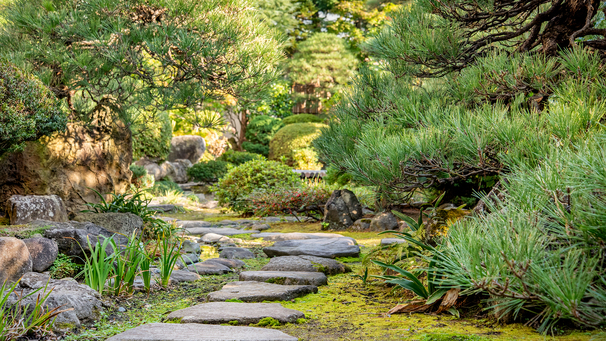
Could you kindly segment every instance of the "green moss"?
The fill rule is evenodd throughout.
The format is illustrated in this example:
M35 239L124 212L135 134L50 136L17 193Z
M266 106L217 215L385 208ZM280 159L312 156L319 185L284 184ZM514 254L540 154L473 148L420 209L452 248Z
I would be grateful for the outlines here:
M15 237L21 239L26 239L31 237L37 234L43 235L46 230L50 228L50 226L46 226L38 227L33 228L28 225L8 225L0 228L0 237Z
M359 262L362 260L358 257L338 257L335 259L343 263L354 263Z
M235 320L231 320L233 321L230 321L226 324L230 325L235 326L239 324L239 321Z
M418 340L423 341L477 341L488 340L488 338L477 336L472 336L452 334L433 334L429 335L424 335Z
M323 123L325 120L315 115L311 114L299 114L297 115L293 115L283 119L282 122L285 125L293 124L298 123Z
M240 303L244 303L244 301L237 299L228 299L224 302L231 302Z
M281 325L279 324L281 323L277 320L271 317L266 317L262 319L256 324L254 324L254 326L263 327L268 327L266 326L272 327Z
M266 280L266 283L281 284L281 285L285 284L286 280L286 278L284 277L274 277L276 278L271 278Z
M299 324L303 324L307 322L308 321L304 318L301 318L297 319L296 323Z

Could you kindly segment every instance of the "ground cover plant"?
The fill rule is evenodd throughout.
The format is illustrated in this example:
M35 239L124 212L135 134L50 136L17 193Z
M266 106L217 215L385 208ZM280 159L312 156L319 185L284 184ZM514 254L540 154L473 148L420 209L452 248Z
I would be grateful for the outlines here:
M571 322L586 329L605 326L603 306L606 289L601 273L605 270L604 237L600 221L604 211L601 184L601 163L593 155L602 155L604 107L604 64L601 56L605 34L601 1L490 1L480 7L473 1L449 1L419 0L393 14L391 24L366 45L366 50L379 61L378 70L362 70L344 101L335 108L336 117L316 141L321 160L350 175L356 183L375 186L383 207L395 207L421 192L443 194L443 203L472 205L481 198L474 216L452 224L436 247L444 255L428 268L441 274L434 281L436 286L460 288L462 295L479 295L486 298L487 309L503 321L522 320L543 332L552 332L559 324Z

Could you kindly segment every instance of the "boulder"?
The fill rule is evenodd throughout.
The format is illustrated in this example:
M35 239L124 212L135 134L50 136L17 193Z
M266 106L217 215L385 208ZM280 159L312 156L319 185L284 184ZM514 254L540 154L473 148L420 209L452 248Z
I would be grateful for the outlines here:
M253 281L289 285L308 285L321 286L327 284L327 278L325 274L321 272L284 271L245 271L240 273L239 280L242 281Z
M130 238L135 231L138 235L142 230L143 226L143 222L142 218L132 213L119 213L110 212L106 213L80 213L73 218L74 221L83 222L89 222L102 227L111 232L121 234Z
M193 164L198 163L204 153L206 149L205 141L201 136L193 135L186 135L182 136L174 136L171 141L171 150L167 160L173 162L179 159L186 159Z
M399 228L398 221L396 217L390 212L383 212L372 218L372 219L369 227L371 231L377 231L396 230Z
M297 341L298 338L290 336L278 330L252 327L238 326L232 326L210 325L190 323L188 324L164 323L152 323L148 324L144 324L109 338L105 341L202 341L206 340L211 341Z
M341 190L335 190L327 202L325 206L324 223L328 224L327 229L334 230L344 230L351 226L358 219L362 218L362 207L354 193L346 189Z
M219 275L228 273L232 271L230 268L222 264L215 262L211 262L205 261L205 262L193 264L187 267L188 270L199 274L200 275Z
M32 258L25 243L21 240L11 237L0 237L0 286L5 282L12 283L20 279L24 274L32 271Z
M198 273L182 270L174 270L171 274L170 279L171 283L190 282L196 281L197 280L201 278L201 277Z
M284 256L271 258L269 263L264 266L260 271L293 271L316 272L321 272L327 275L334 275L352 271L349 267L333 259L302 255L300 256Z
M102 227L89 222L80 222L72 221L64 223L55 223L48 221L35 221L29 224L31 226L48 226L49 228L44 233L44 237L54 240L58 244L59 252L83 261L84 254L90 252L87 240L90 240L91 245L95 245L100 240L107 238L113 238L118 246L125 246L128 242L128 238L124 236L110 232ZM113 253L112 245L108 245L106 250L109 254Z
M251 227L252 230L255 230L262 231L270 229L272 227L268 224L253 224Z
M203 237L199 240L205 243L210 244L225 242L232 242L232 241L229 237L221 235L214 233L210 233L203 235Z
M296 310L284 308L278 303L247 303L225 302L212 302L199 304L188 308L175 311L171 313L167 316L167 320L179 321L179 323L225 324L234 321L244 325L258 323L262 318L270 317L282 323L294 323L300 318L305 318L304 314Z
M292 256L305 255L328 258L345 257L359 257L360 249L354 240L347 238L323 238L321 239L295 240L282 241L276 242L273 246L262 249L268 257L285 256Z
M399 238L383 238L385 239L381 239L381 245L385 245L402 244L407 242L403 239Z
M183 207L178 205L168 204L157 204L151 205L151 204L146 208L151 211L159 213L159 212L172 213L176 213L181 212L183 211Z
M220 258L233 259L251 259L255 258L255 255L250 250L243 248L231 247L227 247L222 250L220 254Z
M18 287L19 294L25 296L38 289L43 293L47 285L47 290L53 289L45 303L44 307L49 310L56 308L60 310L73 309L59 314L54 322L53 329L60 331L68 331L79 327L84 323L93 323L99 318L102 311L102 304L100 295L95 291L89 287L70 278L59 280L50 279L49 275L39 273L31 272L24 275ZM31 310L38 295L32 295L21 302L25 305L29 304ZM9 305L15 301L16 296L9 297Z
M190 240L185 239L181 245L180 250L181 252L195 254L199 254L201 253L201 249L199 244Z
M181 259L177 261L176 266L179 268L183 268L187 265L196 263L200 261L200 257L199 254L192 253L190 254L181 255Z
M284 285L251 281L243 281L238 282L232 282L228 283L219 291L209 293L207 297L207 301L212 302L223 301L235 299L247 302L280 301L284 301L289 300L309 294L317 292L317 287L312 285Z
M168 167L168 171L165 177L176 183L186 183L188 180L187 169L193 166L193 163L186 159L181 159L171 162L165 162Z
M358 231L362 231L367 230L371 227L370 226L372 220L368 218L363 218L356 220L352 226L351 225L351 230Z
M47 270L54 262L58 255L58 247L57 243L53 240L45 238L38 237L34 238L24 239L23 241L27 247L32 259L32 270L35 272L42 272Z
M88 115L91 119L86 122L77 120L68 123L66 131L54 133L51 137L43 137L37 141L27 142L23 150L5 155L0 159L0 207L5 207L8 200L12 195L48 195L55 194L61 197L69 214L76 214L86 207L86 202L99 202L99 198L93 189L101 193L123 193L130 188L132 173L129 168L132 162L132 143L130 129L121 120L115 119L115 113L119 110L110 99L102 99Z
M297 240L309 239L332 238L348 238L353 240L353 238L343 236L343 235L332 233L305 233L295 232L289 233L267 232L263 232L250 235L253 238L261 238L265 240L272 241Z
M242 261L238 259L215 258L214 258L213 258L206 260L205 263L216 263L221 264L230 268L231 269L242 268L247 264Z
M40 219L60 222L64 222L68 220L67 213L62 199L56 195L13 195L8 200L6 209L11 224L13 225L26 224L34 220Z

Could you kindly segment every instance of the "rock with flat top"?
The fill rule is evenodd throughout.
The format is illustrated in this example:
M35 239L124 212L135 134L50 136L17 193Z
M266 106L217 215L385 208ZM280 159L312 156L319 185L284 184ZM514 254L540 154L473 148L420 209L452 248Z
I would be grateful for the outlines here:
M293 271L316 272L321 272L327 275L334 275L352 271L349 267L333 259L302 255L300 256L284 256L271 258L269 263L264 266L260 271Z
M225 274L231 272L230 268L222 264L214 262L203 262L201 263L196 263L191 265L187 267L188 270L199 274L200 275L218 275Z
M207 296L207 301L213 302L224 301L232 299L236 299L246 302L279 301L291 300L298 297L317 292L317 287L312 285L284 285L251 281L242 281L238 282L232 282L225 285L220 291L212 292Z
M207 260L206 259L205 263L218 263L228 267L231 269L242 268L246 265L245 264L244 262L238 259L215 258L212 258Z
M58 246L56 242L50 239L38 237L33 238L25 239L23 241L26 245L32 258L32 270L36 272L42 272L48 269L54 262L58 255Z
M279 284L288 285L309 285L320 286L328 284L326 275L321 272L284 271L245 271L240 273L239 280L242 281L254 281Z
M228 237L223 235L222 235L214 233L209 233L204 235L199 239L203 242L208 244L221 243L225 243L233 241Z
M264 253L269 257L307 255L326 258L347 257L358 257L360 253L360 249L354 240L347 238L323 238L321 239L293 240L276 242L273 246L263 249Z
M381 240L381 245L389 245L406 243L406 241L404 239L400 238L385 238Z
M80 222L90 222L96 225L100 226L113 233L115 233L130 237L135 233L138 234L142 231L143 225L143 221L141 217L132 213L118 213L114 212L100 213L93 213L90 212L86 213L81 213L75 216L73 220Z
M204 227L208 227L212 226L212 223L205 221L186 221L180 220L178 221L177 222L177 226L184 228L193 228Z
M13 195L7 200L6 207L11 226L12 225L26 224L35 220L46 220L60 222L64 222L68 220L66 209L62 199L56 195Z
M284 308L278 303L247 303L225 302L211 302L197 305L170 313L166 319L173 320L183 323L220 324L236 321L240 324L246 325L250 324L257 323L262 319L268 317L274 318L282 323L295 323L297 319L306 317L303 313L296 310Z
M298 338L290 336L278 330L252 327L236 326L224 326L197 324L152 323L142 325L107 339L106 341L297 341Z
M264 232L264 233L251 234L251 238L261 238L268 241L274 241L297 240L311 239L332 238L348 238L353 240L352 238L332 233L301 233L297 232L291 233Z
M227 247L223 248L220 254L220 258L233 259L251 259L255 258L255 257L254 253L249 250L244 248L232 247Z
M201 277L198 273L182 270L174 270L171 274L170 279L171 283L190 282L196 281L197 280L201 278Z
M185 230L187 234L194 235L201 235L203 236L211 233L220 235L225 236L231 236L241 234L252 234L257 233L260 231L252 230L244 230L226 227L221 228L219 227L194 227L190 228L186 228Z

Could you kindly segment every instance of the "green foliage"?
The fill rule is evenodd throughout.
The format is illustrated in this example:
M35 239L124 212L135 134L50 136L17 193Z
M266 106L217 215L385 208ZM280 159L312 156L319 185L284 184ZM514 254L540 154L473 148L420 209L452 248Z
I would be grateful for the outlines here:
M283 188L279 187L255 191L248 197L249 205L253 214L257 216L271 216L287 214L304 215L311 217L317 220L321 220L323 216L325 204L333 193L325 187L319 186L307 186L293 188L289 187Z
M182 193L183 192L180 186L174 182L169 180L161 180L163 181L159 181L155 182L153 187L147 190L149 193L155 196L165 196L167 193L172 192L178 192Z
M167 112L141 112L136 115L130 128L132 133L133 149L133 159L137 160L144 157L155 158L165 160L170 152L171 140L173 136L172 131L172 124L169 116Z
M250 153L262 155L266 157L269 155L269 146L255 143L247 142L249 141L243 141L242 146L245 151Z
M284 157L286 159L286 163L299 169L320 169L321 165L319 164L315 150L311 146L313 141L322 134L322 130L329 127L319 123L293 123L285 126L276 133L270 144L270 151L269 160L279 160Z
M111 249L113 238L105 238L98 240L96 244L93 245L87 237L88 248L91 250L90 255L85 252L85 261L83 273L84 275L84 283L102 295L107 291L106 284L112 273L114 258L112 256L117 248Z
M274 318L270 317L266 317L262 319L256 324L254 324L254 326L261 327L270 327L279 326L280 324L280 322Z
M256 112L269 116L280 118L285 118L292 115L292 107L294 103L290 92L291 84L287 82L283 81L281 82L276 82L271 85L269 97L261 101L261 105L256 108ZM287 0L275 0L278 1L289 1Z
M60 307L50 310L45 309L45 304L53 289L46 287L37 289L26 295L19 295L16 300L11 304L8 303L9 296L14 292L19 282L18 281L9 286L6 281L2 283L0 287L0 341L6 341L17 340L29 334L35 334L41 337L52 334L50 327L54 321L57 315L68 310L60 310ZM33 305L23 303L33 297L35 297Z
M181 245L172 241L166 236L162 236L158 242L160 249L159 265L158 266L160 271L159 274L159 279L156 280L158 284L162 286L163 288L167 288L170 282L170 277L175 266L177 261L182 258L178 250L181 248Z
M253 118L249 123L247 127L246 133L246 137L247 141L254 143L265 145L269 145L272 138L275 134L283 125L281 119L269 116L261 115Z
M49 270L51 278L58 279L66 278L71 277L75 277L81 271L81 266L73 262L70 256L60 253L55 260Z
M134 164L129 167L129 168L133 174L133 178L137 179L147 175L147 170L142 166L134 165Z
M123 248L118 247L112 238L112 246L115 251L112 257L114 261L113 276L113 295L118 296L125 292L132 295L134 288L135 277L139 274L139 267L142 261L148 257L142 244L136 235L135 231L129 238L127 245Z
M326 176L322 179L329 184L335 184L339 186L344 186L350 183L352 179L351 174L331 166L326 169Z
M47 136L56 131L63 131L66 127L67 117L61 106L61 102L37 79L7 62L0 60L0 156L4 153L21 149L26 141L34 141L43 136Z
M228 162L217 160L210 160L212 161L200 162L194 165L187 170L187 175L196 181L216 181L221 178L226 174L228 170L230 165Z
M287 125L297 123L323 123L325 120L321 118L316 115L310 114L300 114L296 115L293 115L286 118L282 120L283 125Z
M218 183L214 189L216 197L220 204L228 207L234 211L239 212L248 212L251 210L247 198L253 191L258 190L271 189L285 187L297 187L301 185L301 181L298 176L289 167L275 161L253 160L231 169Z
M220 156L217 160L227 162L238 166L250 161L255 160L264 160L265 158L261 155L245 152L236 151L232 150L228 150Z

